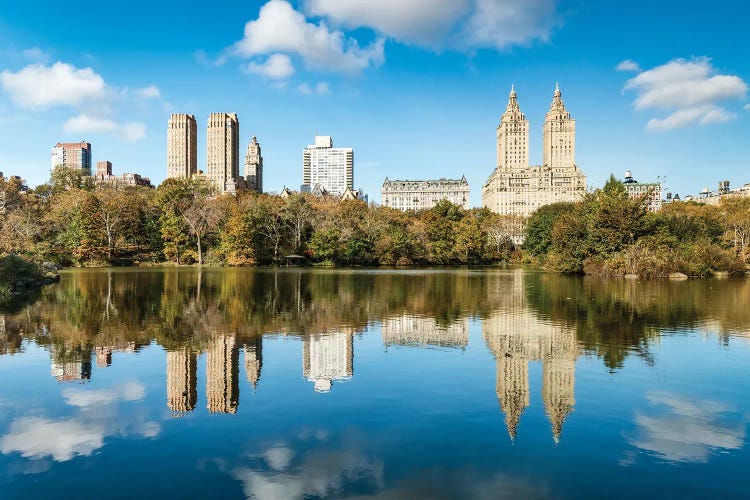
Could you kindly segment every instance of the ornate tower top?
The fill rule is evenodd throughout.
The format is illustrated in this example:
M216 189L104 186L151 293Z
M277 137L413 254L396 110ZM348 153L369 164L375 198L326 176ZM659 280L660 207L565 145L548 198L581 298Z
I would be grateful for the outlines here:
M549 111L547 114L547 119L555 117L559 117L565 119L570 119L570 115L567 111L565 107L564 103L562 99L562 94L559 88L559 84L556 82L556 87L553 96L553 100Z
M514 85L512 85L510 95L509 93L509 98L505 113L502 116L502 121L521 121L525 120L525 116L521 111L517 99L517 94L514 88ZM507 116L509 120L505 120Z

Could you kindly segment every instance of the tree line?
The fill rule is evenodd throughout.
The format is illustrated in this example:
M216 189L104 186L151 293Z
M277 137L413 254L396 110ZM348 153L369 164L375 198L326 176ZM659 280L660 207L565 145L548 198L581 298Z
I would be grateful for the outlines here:
M502 216L485 209L464 209L445 200L428 210L407 213L357 200L337 201L300 193L285 197L247 192L219 196L206 178L168 179L156 189L134 186L95 187L79 170L57 167L49 182L25 192L17 179L0 179L0 190L6 194L4 208L0 214L0 254L20 254L38 261L51 260L66 266L178 264L183 265L277 265L291 261L338 266L475 265L515 262L534 263L549 270L612 276L634 274L644 277L667 276L673 272L702 277L720 272L741 273L750 257L750 198L727 199L719 207L687 202L667 203L658 214L647 211L648 198L630 199L622 183L612 176L605 186L575 203L559 203L541 207L527 220L514 216ZM525 240L522 249L513 244L522 234Z
M560 272L610 276L637 275L641 277L664 277L677 273L693 276L710 276L719 273L739 274L745 271L750 255L750 198L725 198L719 206L687 202L666 203L658 213L648 211L648 196L635 199L630 198L621 182L611 176L603 188L587 195L583 200L577 203L557 203L540 208L527 221L524 250L545 268Z
M204 178L168 179L156 189L133 186L94 187L88 178L73 169L57 167L49 182L24 193L19 182L12 179L0 180L0 190L7 192L5 213L0 214L0 253L17 253L39 261L51 260L67 266L175 264L248 265L273 265L288 262L288 257L314 264L350 266L405 265L472 265L506 262L517 256L512 237L522 233L523 220L517 217L500 216L485 209L466 210L443 200L432 209L418 213L405 213L389 208L370 205L358 200L338 201L318 199L312 195L299 193L286 197L245 192L234 195L217 195L211 183Z

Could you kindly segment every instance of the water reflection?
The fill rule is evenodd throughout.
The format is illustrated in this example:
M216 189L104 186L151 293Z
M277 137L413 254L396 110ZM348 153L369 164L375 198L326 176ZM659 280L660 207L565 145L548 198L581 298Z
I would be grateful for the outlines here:
M302 412L318 401L345 412L366 400L381 413L394 404L400 423L379 432L385 440L419 412L428 426L433 404L440 419L451 417L450 397L482 406L485 395L492 421L473 445L477 448L493 434L493 447L543 442L581 445L568 437L585 426L597 401L588 397L583 358L595 361L603 379L620 381L628 362L638 361L638 366L658 367L661 339L692 335L727 354L732 338L750 339L750 282L744 280L669 282L599 281L515 270L390 272L386 271L218 270L171 269L167 270L80 271L65 273L62 284L42 290L37 301L0 312L0 362L24 356L26 350L44 348L43 368L38 369L47 385L56 388L63 410L49 411L45 403L0 415L0 453L38 461L38 467L15 466L20 473L47 471L51 464L94 455L116 437L146 441L162 436L162 426L192 423L202 416L228 426L248 415L262 420L266 404L285 423L285 412ZM492 465L460 472L431 463L405 477L388 478L385 469L392 457L366 440L346 442L336 430L311 430L289 437L285 424L275 438L249 440L241 457L222 462L221 473L236 480L247 497L260 498L373 495L383 498L455 497L468 490L475 497L492 497L498 488L524 496L548 496L551 492L540 478L521 479ZM693 394L649 388L635 394L642 406L621 408L619 464L636 467L648 457L670 463L705 463L719 453L744 453L748 418L731 392ZM147 386L137 380L121 380L112 373L135 362L137 353L150 354L158 388L150 406ZM479 420L468 403L444 429L437 425L424 433L431 447ZM278 380L293 369L293 379L303 390L298 409L281 405L293 383ZM280 342L294 350L292 364L275 366ZM721 362L715 353L700 353L714 366ZM448 360L438 370L428 371L433 359ZM427 375L407 370L409 363L416 363ZM476 370L467 363L458 366L463 356L478 364ZM484 448L489 460L503 460ZM428 386L427 396L418 394L420 385ZM401 382L412 392L399 392Z

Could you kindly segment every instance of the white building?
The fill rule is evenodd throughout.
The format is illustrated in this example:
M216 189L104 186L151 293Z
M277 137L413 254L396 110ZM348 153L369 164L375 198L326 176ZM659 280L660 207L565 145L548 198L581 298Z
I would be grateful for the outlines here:
M644 183L636 181L633 177L630 171L626 171L623 183L626 191L631 199L648 198L648 204L647 209L651 212L657 212L661 209L662 203L662 187L660 182L650 182Z
M447 200L468 210L470 189L466 179L463 175L461 179L415 180L390 180L386 178L382 188L382 205L404 211L415 210L424 210L434 207L440 200Z
M352 148L334 148L332 136L315 136L315 143L306 147L303 152L303 181L302 190L310 192L317 186L330 194L340 196L348 189L354 190L353 175L353 158L354 154Z
M53 170L59 166L81 170L84 175L91 175L91 143L81 142L79 143L58 143L51 149L51 169Z
M543 166L529 166L529 123L519 108L516 91L512 88L507 106L497 130L497 166L484 185L482 192L482 205L497 213L530 216L538 207L557 202L571 202L580 200L586 192L586 177L575 164L575 121L565 107L559 88L555 89L552 102L543 126Z

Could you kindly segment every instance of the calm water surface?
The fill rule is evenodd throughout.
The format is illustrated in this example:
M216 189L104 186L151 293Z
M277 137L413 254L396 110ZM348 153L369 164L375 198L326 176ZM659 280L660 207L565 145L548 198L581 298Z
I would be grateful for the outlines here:
M62 283L0 311L0 498L158 497L295 498L435 498L748 497L750 398L750 280L666 282L602 281L511 270L398 271L220 270L173 269L64 272Z

